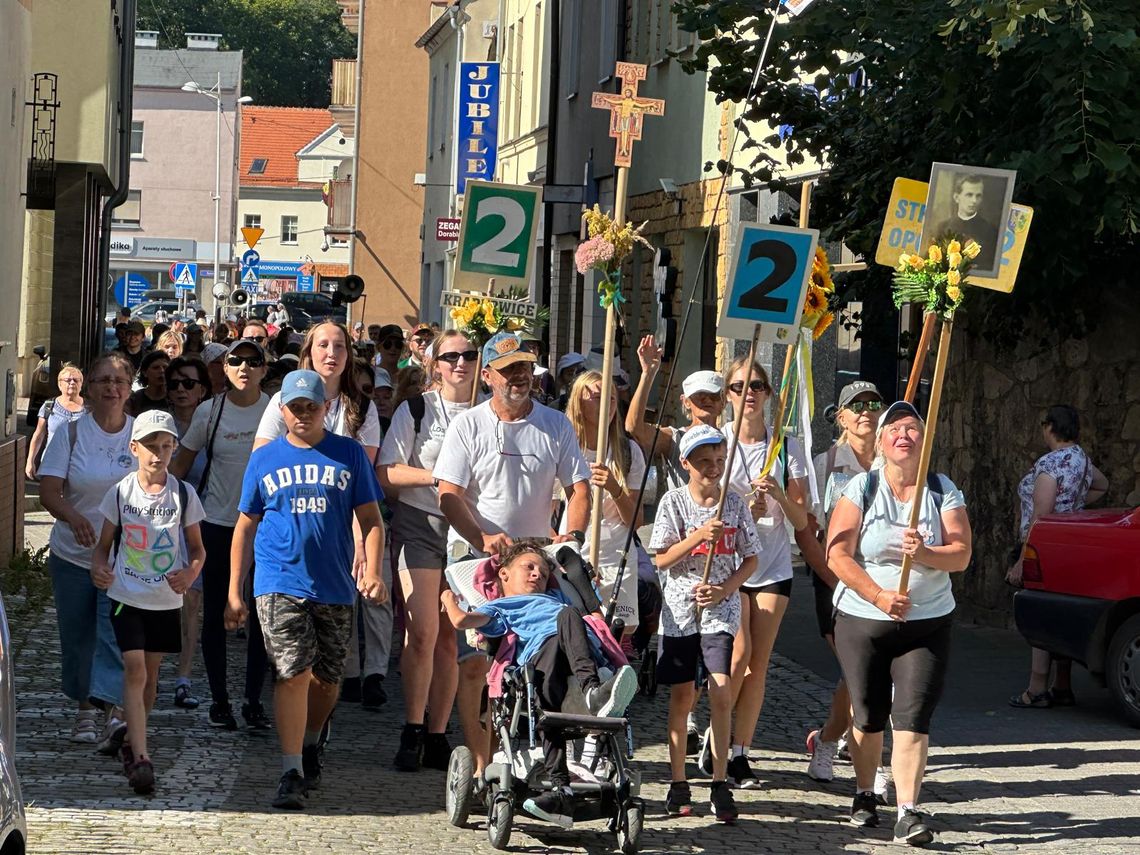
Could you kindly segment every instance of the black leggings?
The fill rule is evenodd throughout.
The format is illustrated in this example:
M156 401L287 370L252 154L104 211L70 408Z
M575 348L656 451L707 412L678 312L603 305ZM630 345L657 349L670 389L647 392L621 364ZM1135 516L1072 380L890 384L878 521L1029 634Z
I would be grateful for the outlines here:
M234 529L202 521L201 533L206 555L202 573L203 587L203 615L201 637L202 654L214 703L228 705L226 638L224 614L228 599L230 572L230 552ZM247 701L259 701L268 665L261 627L252 598L252 583L245 595L249 613L246 629L247 637L245 696Z
M854 710L854 725L865 733L883 732L889 718L895 730L928 734L933 713L942 694L949 659L952 614L935 618L902 622L861 618L840 612L836 615L834 634L837 654Z
M560 712L567 693L571 675L575 676L583 692L599 683L596 666L591 656L584 623L581 617L572 607L566 606L559 612L557 620L557 634L546 639L529 663L534 667L537 694L543 709L549 712ZM560 730L545 727L542 734L545 766L554 788L569 786L570 780L566 755L566 739Z

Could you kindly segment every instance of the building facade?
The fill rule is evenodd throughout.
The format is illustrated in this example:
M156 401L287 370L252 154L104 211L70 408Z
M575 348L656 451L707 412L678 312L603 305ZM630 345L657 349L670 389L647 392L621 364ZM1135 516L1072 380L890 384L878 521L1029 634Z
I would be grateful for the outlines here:
M221 280L232 287L235 281L233 244L237 159L240 143L241 51L217 51L218 37L195 33L186 50L157 50L157 33L139 33L135 58L129 198L113 212L110 275L107 307L139 304L154 290L173 296L172 265L190 263L197 272L193 291L186 296L210 310L213 306L213 269L216 256ZM190 83L221 96L220 137L217 101L208 95L185 89ZM220 161L220 184L216 248L214 190Z

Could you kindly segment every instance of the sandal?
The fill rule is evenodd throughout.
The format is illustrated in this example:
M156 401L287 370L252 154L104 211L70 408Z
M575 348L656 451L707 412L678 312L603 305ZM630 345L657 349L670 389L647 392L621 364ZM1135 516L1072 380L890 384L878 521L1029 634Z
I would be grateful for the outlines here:
M1053 702L1049 692L1033 693L1027 691L1013 696L1009 700L1009 706L1017 708L1047 708L1051 707Z
M1076 706L1075 695L1071 689L1054 689L1048 692L1053 706L1066 707Z

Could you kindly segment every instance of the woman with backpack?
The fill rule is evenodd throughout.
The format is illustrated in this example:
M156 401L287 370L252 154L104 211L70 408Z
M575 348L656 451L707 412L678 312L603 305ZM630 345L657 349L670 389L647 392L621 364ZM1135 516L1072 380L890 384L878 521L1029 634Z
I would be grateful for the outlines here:
M200 529L207 556L201 575L203 584L202 653L212 697L208 723L213 727L236 731L237 723L230 704L227 682L226 634L224 616L229 590L231 541L237 521L242 482L241 477L248 463L258 427L270 400L259 388L267 370L264 350L255 342L239 339L227 348L224 363L226 392L203 401L197 408L169 470L178 478L187 478L200 451L205 459L198 490L206 514ZM251 609L247 637L245 701L241 712L250 730L269 730L270 724L260 700L267 662L260 626L255 611Z
M753 363L747 389L748 356L736 359L724 374L724 385L732 407L744 409L741 430L731 470L724 473L730 488L748 501L761 547L757 569L741 588L741 625L734 644L731 677L734 699L733 742L727 774L737 787L756 788L760 783L750 766L747 754L757 727L764 700L768 666L775 639L789 601L792 585L791 552L784 521L797 531L807 526L807 463L797 439L786 436L769 472L764 472L775 430L765 423L764 410L772 391L768 375L758 363ZM730 423L721 428L732 448L734 426ZM703 761L710 755L707 738L699 759Z
M873 783L883 750L883 732L889 719L893 733L891 761L898 811L894 841L922 847L935 838L917 806L926 764L931 719L944 687L955 604L949 575L966 570L972 553L972 534L962 494L946 476L930 474L923 488L918 528L909 528L912 507L918 487L918 472L925 425L915 408L907 402L895 402L882 413L875 446L884 464L850 480L831 515L827 549L828 566L839 579L834 597L836 650L853 709L850 750L856 777L856 791L849 822L859 827L876 827L879 821ZM901 567L907 554L913 561L909 583L900 593Z
M456 633L449 625L441 624L439 598L443 585L448 525L439 509L437 485L432 472L448 427L455 417L469 408L479 355L476 345L456 330L447 330L434 343L433 356L426 367L434 389L408 398L397 407L380 453L377 471L386 494L393 500L392 540L397 553L399 580L405 603L405 636L401 662L401 673L405 702L405 724L395 762L398 769L415 772L422 766L446 770L451 751L444 733L451 713L458 681ZM430 719L425 723L425 708L430 709Z
M30 480L35 480L42 455L59 427L78 420L87 410L82 396L83 380L83 373L76 365L66 361L60 368L57 378L57 383L60 393L57 397L45 402L40 408L35 430L29 443L25 475Z

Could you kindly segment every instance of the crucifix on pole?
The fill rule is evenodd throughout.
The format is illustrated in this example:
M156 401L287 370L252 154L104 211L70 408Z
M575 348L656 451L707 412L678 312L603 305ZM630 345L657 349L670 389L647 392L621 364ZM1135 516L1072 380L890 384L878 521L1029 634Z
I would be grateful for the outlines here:
M666 101L638 95L639 84L646 79L647 66L633 63L617 62L614 75L622 82L618 93L594 92L591 103L593 108L610 110L610 136L616 140L614 161L617 168L614 209L614 222L620 227L625 221L628 192L628 171L632 161L633 143L642 138L644 115L664 116ZM613 387L613 364L616 333L616 301L611 300L606 308L606 317L596 457L598 463L606 463L608 430L611 417L610 401ZM597 569L602 514L603 489L596 486L593 490L590 531L590 562Z

